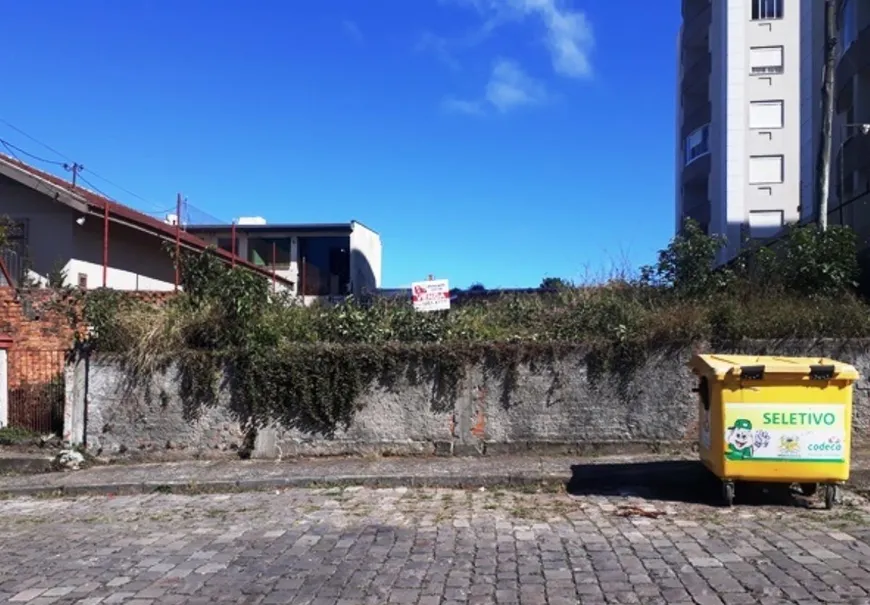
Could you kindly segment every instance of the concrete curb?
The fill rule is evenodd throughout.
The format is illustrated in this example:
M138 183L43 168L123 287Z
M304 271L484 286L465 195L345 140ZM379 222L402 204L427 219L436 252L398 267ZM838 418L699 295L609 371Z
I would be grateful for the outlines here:
M24 487L20 488L5 488L0 485L0 497L71 497L95 495L103 496L136 495L161 493L190 495L208 493L227 493L275 490L293 488L333 488L354 486L372 488L440 488L455 489L536 487L553 488L566 485L571 478L570 474L548 475L523 473L491 476L464 477L460 476L436 476L424 477L405 475L390 475L386 476L364 475L272 478L262 479L221 480L201 482L156 482Z
M11 456L5 455L0 457L0 474L18 474L22 475L39 474L50 472L52 468L53 457L33 456L21 455L23 456Z
M0 483L0 497L63 497L162 494L193 495L197 494L250 492L300 488L339 488L350 487L383 488L437 488L454 489L503 488L507 489L534 488L546 491L572 490L572 486L582 489L588 484L599 488L612 489L621 486L654 485L659 488L671 486L684 486L688 483L701 487L706 480L716 481L698 462L686 461L683 467L668 476L651 477L637 472L612 472L596 477L578 477L568 470L564 472L543 472L526 470L506 473L458 475L362 474L276 477L241 479L220 479L200 482L160 481L101 483L70 485L45 485L21 487L5 487ZM845 488L865 492L870 484L870 469L853 469L852 476Z

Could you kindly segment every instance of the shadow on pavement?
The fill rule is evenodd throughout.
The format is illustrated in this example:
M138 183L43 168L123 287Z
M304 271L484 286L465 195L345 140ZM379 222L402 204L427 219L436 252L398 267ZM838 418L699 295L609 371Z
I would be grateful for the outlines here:
M719 506L724 504L721 481L697 461L658 461L650 462L603 464L580 464L571 466L572 476L566 486L567 492L574 496L589 495L636 497L650 500L671 501ZM793 490L786 484L737 483L734 505L763 506L793 506L805 508L811 505L811 501Z

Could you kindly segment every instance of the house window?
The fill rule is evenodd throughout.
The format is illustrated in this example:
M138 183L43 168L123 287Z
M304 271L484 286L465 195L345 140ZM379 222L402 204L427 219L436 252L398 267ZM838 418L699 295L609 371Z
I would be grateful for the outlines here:
M751 211L749 215L749 227L750 237L754 239L774 237L782 228L783 224L783 215L782 211Z
M87 274L83 273L79 273L77 278L78 286L81 290L87 290Z
M291 238L248 237L248 261L256 265L271 268L273 267L278 270L287 270L290 266L290 258Z
M785 0L752 0L752 21L780 19L783 19L783 7Z
M299 278L302 294L312 296L345 296L350 288L350 240L348 236L310 236L298 238L300 269Z
M754 47L750 48L750 70L753 75L761 75L782 74L784 69L784 55L783 46L773 46L769 47Z
M217 248L232 253L238 253L238 242L236 242L236 246L234 249L232 239L231 237L218 237L217 240Z
M689 164L696 159L708 153L709 153L709 125L705 125L690 133L684 142L684 151L685 165Z
M783 127L784 116L783 109L783 101L754 101L750 103L749 120L751 129L779 129Z
M784 179L784 157L781 155L773 155L769 156L751 156L749 160L749 185L761 185L782 183Z

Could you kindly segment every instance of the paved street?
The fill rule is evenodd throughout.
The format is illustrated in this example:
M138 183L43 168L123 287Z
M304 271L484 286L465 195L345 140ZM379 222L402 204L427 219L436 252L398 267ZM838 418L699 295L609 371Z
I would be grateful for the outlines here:
M740 506L730 510L701 505L612 496L572 496L562 493L509 493L496 490L470 491L349 488L190 496L162 494L139 496L1 500L0 510L0 601L33 605L79 603L88 604L263 603L361 604L518 603L564 604L587 603L702 604L797 603L870 603L870 547L860 535L869 510L864 501L847 495L846 505L831 511L789 506Z

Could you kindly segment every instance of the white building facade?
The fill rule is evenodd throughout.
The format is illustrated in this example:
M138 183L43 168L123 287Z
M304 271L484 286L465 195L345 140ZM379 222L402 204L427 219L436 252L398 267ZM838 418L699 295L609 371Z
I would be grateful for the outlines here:
M727 244L719 261L733 258L747 239L768 238L779 233L784 225L813 217L818 149L824 38L824 2L817 0L683 0L678 63L676 222L678 230L687 216L697 220L708 233L726 236Z

